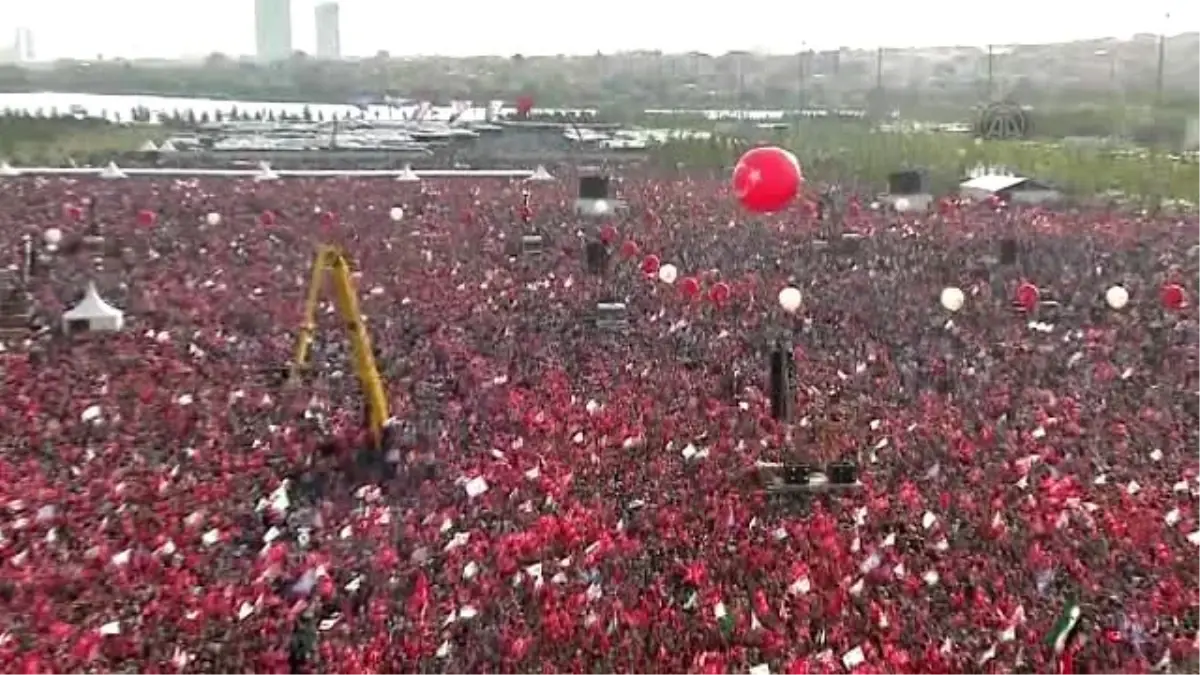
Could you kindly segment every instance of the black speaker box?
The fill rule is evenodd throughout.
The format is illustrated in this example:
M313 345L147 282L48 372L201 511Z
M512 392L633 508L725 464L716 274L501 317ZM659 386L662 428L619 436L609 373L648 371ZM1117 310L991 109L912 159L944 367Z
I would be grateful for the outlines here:
M592 240L587 243L585 247L585 257L587 269L591 274L602 274L606 271L610 255L610 252L605 244L596 240Z
M835 484L840 485L851 485L857 482L858 474L857 466L852 463L843 461L830 464L828 468L830 481Z
M1003 265L1011 265L1016 263L1018 254L1017 242L1013 239L1007 238L1000 241L999 263Z
M888 179L888 192L892 195L912 195L925 193L925 179L920 171L900 171L889 174Z
M770 381L771 413L773 418L779 421L789 420L791 411L792 391L790 355L783 345L777 345L771 354L769 367L770 371Z
M525 235L521 237L521 250L524 255L535 256L543 253L545 249L545 242L543 237L539 235Z
M579 199L594 200L607 200L609 197L609 178L602 176L585 176L580 178L579 183Z

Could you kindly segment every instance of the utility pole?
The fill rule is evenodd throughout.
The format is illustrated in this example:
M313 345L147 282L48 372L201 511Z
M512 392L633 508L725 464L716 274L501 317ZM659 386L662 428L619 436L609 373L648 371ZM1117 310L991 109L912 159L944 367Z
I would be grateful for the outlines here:
M807 107L807 68L805 52L803 50L797 54L798 81L797 96L797 112L798 116L803 117L804 112Z
M990 43L987 47L987 95L989 102L993 100L994 92L994 46Z
M876 61L876 89L881 91L883 88L883 71L884 49L882 46L877 48Z
M1166 37L1165 32L1159 35L1158 44L1158 53L1156 75L1156 95L1155 97L1156 107L1160 108L1163 104L1165 75L1166 45ZM1171 16L1167 13L1167 20Z

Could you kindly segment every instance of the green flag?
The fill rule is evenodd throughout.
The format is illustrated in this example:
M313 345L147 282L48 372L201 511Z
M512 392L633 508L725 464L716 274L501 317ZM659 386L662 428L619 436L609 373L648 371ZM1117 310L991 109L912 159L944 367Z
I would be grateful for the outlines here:
M1077 602L1069 601L1066 605L1045 639L1046 644L1053 648L1055 654L1061 654L1065 650L1075 631L1081 616L1081 610Z

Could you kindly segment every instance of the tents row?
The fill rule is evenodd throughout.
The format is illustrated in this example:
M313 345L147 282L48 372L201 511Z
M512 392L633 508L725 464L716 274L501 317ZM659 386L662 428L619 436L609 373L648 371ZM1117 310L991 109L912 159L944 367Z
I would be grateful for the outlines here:
M102 168L80 168L44 167L16 168L5 162L0 162L0 178L28 175L94 175L102 179L115 180L132 176L227 177L247 177L259 181L270 181L290 177L367 177L392 178L400 182L418 182L425 178L494 178L526 180L533 182L550 182L557 180L541 164L534 170L519 169L515 170L445 170L441 169L415 170L409 165L399 171L389 170L346 170L324 169L276 170L264 161L257 169L151 168L137 168L123 169L113 162Z

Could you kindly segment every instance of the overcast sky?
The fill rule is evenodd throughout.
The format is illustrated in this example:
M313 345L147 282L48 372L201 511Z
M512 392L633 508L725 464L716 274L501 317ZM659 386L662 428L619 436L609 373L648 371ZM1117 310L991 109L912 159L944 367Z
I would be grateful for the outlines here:
M780 0L698 3L675 0L606 0L594 3L529 0L510 3L477 0L342 0L342 44L345 55L370 55L381 49L397 54L533 54L610 52L633 49L659 49L670 52L697 50L713 53L742 49L787 53L816 48L1046 42L1109 36L1126 37L1139 32L1182 32L1200 29L1200 3L1171 0L1090 3L1079 0L870 0L845 0L815 4ZM9 44L17 26L32 29L37 59L107 56L176 58L210 53L251 54L254 50L254 0L0 0L0 43ZM315 43L313 11L316 0L292 0L294 48L312 51ZM587 16L589 5L597 7L597 17Z

